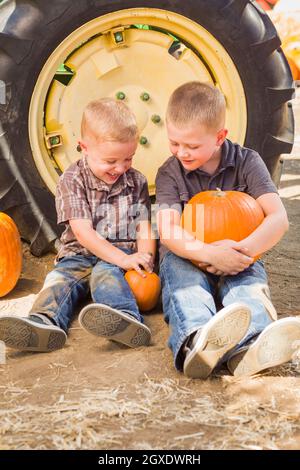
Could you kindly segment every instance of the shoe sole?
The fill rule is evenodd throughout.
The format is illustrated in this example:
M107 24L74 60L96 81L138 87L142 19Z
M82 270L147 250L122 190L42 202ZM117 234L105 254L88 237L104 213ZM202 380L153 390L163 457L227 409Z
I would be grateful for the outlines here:
M267 326L254 343L249 348L237 366L233 369L233 375L237 377L245 375L253 375L271 367L275 367L290 361L295 351L292 344L296 341L300 341L300 320L292 318L287 319L281 319ZM234 356L231 360L234 361Z
M0 339L4 342L6 346L16 349L25 351L48 352L62 348L66 342L67 336L63 330L58 330L54 325L52 329L51 326L39 324L34 325L31 321L25 318L1 317L0 320Z
M96 336L100 336L126 345L132 348L135 348L150 344L151 332L147 327L133 318L129 318L121 312L108 306L99 304L92 304L83 308L79 316L79 323L86 331Z
M214 316L204 328L197 342L192 351L186 358L184 365L184 374L191 378L198 378L205 379L209 376L220 360L224 355L238 344L246 334L251 321L251 310L245 305L236 303L224 308Z

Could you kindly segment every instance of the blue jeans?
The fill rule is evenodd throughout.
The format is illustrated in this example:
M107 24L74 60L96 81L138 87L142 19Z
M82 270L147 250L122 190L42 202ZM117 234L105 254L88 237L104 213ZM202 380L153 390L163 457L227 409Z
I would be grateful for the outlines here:
M189 336L207 323L217 312L216 299L225 307L237 301L242 302L250 307L252 316L251 324L246 335L235 349L236 350L262 331L266 326L276 319L276 311L271 303L266 273L262 261L258 261L242 272L237 275L220 277L202 271L187 260L179 257L168 251L160 265L160 276L162 284L162 300L165 321L169 324L171 330L168 344L174 354L175 367L179 370L183 369L184 356L182 352L182 347Z
M136 301L128 284L124 277L124 271L119 267L101 260L95 256L74 255L62 258L51 272L50 271L46 277L44 285L33 305L30 314L37 313L44 314L50 318L60 327L67 332L69 326L74 316L74 312L79 303L86 298L90 291L93 302L105 304L111 307L134 316L138 321L143 322L143 318L140 314ZM130 254L130 250L122 249L125 253Z

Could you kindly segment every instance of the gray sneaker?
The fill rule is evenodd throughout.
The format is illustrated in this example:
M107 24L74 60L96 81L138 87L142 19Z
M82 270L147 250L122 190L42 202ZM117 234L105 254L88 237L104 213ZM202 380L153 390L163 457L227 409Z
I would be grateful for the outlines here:
M133 316L103 304L98 304L97 303L88 305L82 309L79 315L79 322L82 328L88 332L96 336L100 336L126 345L132 348L136 348L140 346L148 345L151 338L151 333L148 327L134 318Z
M17 317L8 315L0 317L0 339L9 347L20 350L26 351L45 352L49 352L63 347L66 341L67 337L66 333L60 328L52 323L46 316L37 314L38 315L31 315L28 317Z
M291 360L293 355L296 351L297 343L299 348L300 336L300 319L292 317L276 320L265 328L250 346L246 346L237 351L227 362L227 366L231 373L237 377L245 375L251 375L256 374L268 368L278 366Z
M238 344L246 334L250 324L251 318L251 311L245 304L239 303L234 303L220 310L193 338L192 348L188 350L185 358L183 370L184 374L189 377L205 379L209 376L220 360L224 355Z

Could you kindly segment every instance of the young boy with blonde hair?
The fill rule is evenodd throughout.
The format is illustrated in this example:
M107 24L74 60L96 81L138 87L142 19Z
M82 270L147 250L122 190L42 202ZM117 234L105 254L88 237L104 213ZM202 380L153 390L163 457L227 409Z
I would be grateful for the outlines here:
M49 351L60 348L65 344L67 331L78 303L84 299L90 291L93 303L84 307L79 316L80 325L89 333L119 342L134 348L149 343L151 334L149 329L144 323L135 299L124 277L125 270L134 269L143 277L142 268L151 273L155 251L155 241L151 235L150 216L150 200L146 178L131 166L138 143L138 131L134 115L125 104L110 98L104 98L90 102L83 112L80 144L83 156L66 170L60 178L57 188L56 203L58 222L65 225L55 267L47 276L43 287L32 307L29 317L4 316L0 318L0 339L13 348L29 351Z
M167 131L172 155L159 169L156 180L156 201L159 206L157 220L161 243L160 252L160 275L162 283L162 295L165 320L170 325L171 333L169 344L175 358L175 367L189 377L207 378L217 365L226 362L229 369L236 376L255 374L266 368L278 365L290 360L294 352L294 346L300 338L300 319L290 317L279 320L270 299L267 277L261 260L253 262L254 257L271 249L281 238L288 228L287 214L263 160L256 152L233 143L226 138L225 117L226 105L224 95L215 87L201 82L190 82L181 86L172 93L167 110ZM242 191L252 196L262 208L265 215L264 221L251 235L241 241L223 240L210 244L203 243L197 240L180 226L181 213L185 203L198 192L217 189ZM216 296L224 307L217 312ZM198 261L199 268L191 263L190 259ZM206 267L206 273L200 267Z

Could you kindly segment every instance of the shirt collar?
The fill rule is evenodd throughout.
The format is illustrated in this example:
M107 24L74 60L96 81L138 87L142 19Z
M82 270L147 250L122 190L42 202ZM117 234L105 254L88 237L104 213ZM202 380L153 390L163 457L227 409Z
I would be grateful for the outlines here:
M114 192L120 191L124 189L128 186L130 187L134 187L134 183L133 178L131 174L130 169L120 177L114 185L110 187L103 181L94 175L89 166L85 155L82 159L83 168L87 176L87 180L89 188L94 189L101 191Z

